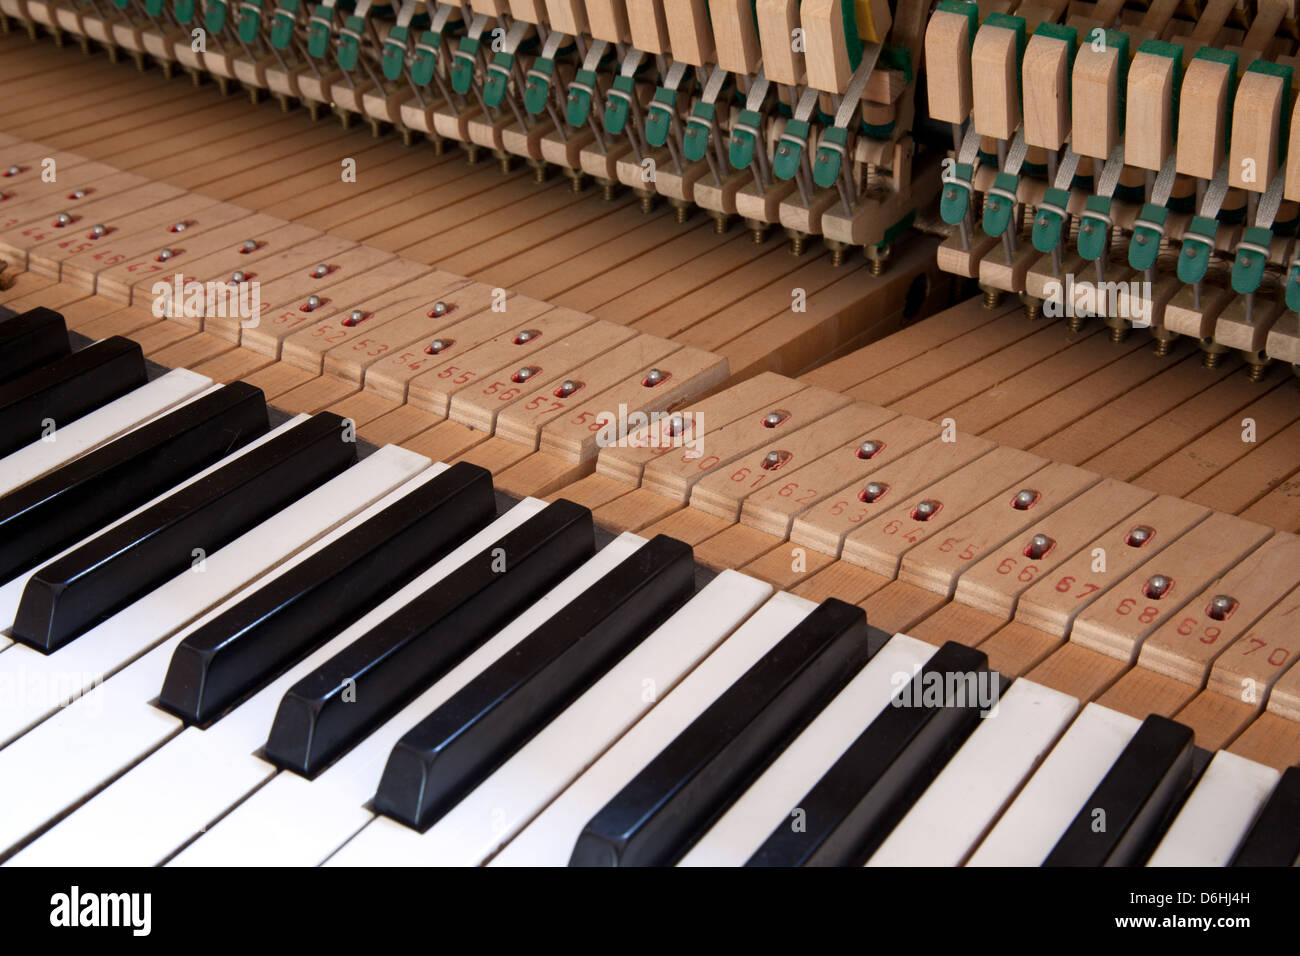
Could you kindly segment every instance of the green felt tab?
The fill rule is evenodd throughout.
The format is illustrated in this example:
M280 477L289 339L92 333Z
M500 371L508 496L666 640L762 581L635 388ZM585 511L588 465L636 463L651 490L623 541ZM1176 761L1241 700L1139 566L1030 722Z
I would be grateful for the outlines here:
M196 0L175 0L173 7L173 12L178 22L183 25L189 24L192 20L196 11Z
M535 60L532 68L526 78L524 94L524 105L530 115L537 115L545 110L550 87L550 80L553 74L555 64L553 59L539 57Z
M566 114L569 123L576 128L580 128L585 125L588 119L592 102L592 92L596 87L596 72L591 70L578 70L568 91ZM579 84L588 88L584 89L577 88Z
M1015 201L1007 196L990 191L985 198L982 226L987 235L997 237L1004 233L1010 223L1015 206ZM1018 185L1018 179L1015 175L1003 172L998 174L994 180L993 189L1015 195Z
M156 18L162 14L164 6L163 0L145 0L145 9L149 16Z
M647 142L652 147L662 147L667 141L676 104L677 91L660 87L655 92L648 106L645 124L645 131Z
M514 61L514 54L499 52L494 55L491 65L487 71L483 87L483 99L487 106L497 108L503 102Z
M1031 233L1031 241L1037 251L1046 253L1057 247L1060 241L1065 217L1053 209L1044 208L1041 204L1036 213ZM1070 195L1068 191L1052 187L1047 189L1042 203L1068 210Z
M1144 270L1154 267L1161 243L1162 233L1160 229L1153 228L1135 223L1134 233L1129 247L1128 256L1129 265L1136 270ZM1153 225L1163 227L1168 217L1168 209L1162 206L1148 203L1143 206L1138 218L1139 222L1149 222Z
M437 61L437 52L440 48L442 37L441 33L430 31L424 31L421 35L416 48L413 53L409 70L412 81L418 86L425 86L431 82L435 72Z
M1257 227L1250 227L1245 229L1235 258L1231 276L1232 289L1239 294L1250 294L1258 291L1268 260L1268 255L1254 248L1244 248L1247 244L1265 249L1269 248L1273 238L1272 230Z
M237 23L237 34L244 43L253 43L256 39L259 31L263 6L263 0L246 0L241 5L240 11Z
M282 0L273 15L270 36L270 40L273 47L278 50L283 50L288 47L292 39L300 0Z
M686 125L683 144L683 152L687 160L698 162L705 157L711 134L713 121L716 111L715 105L710 103L696 102Z
M953 176L944 182L940 205L941 217L948 224L955 225L963 221L966 216L972 191L973 164L957 163L953 167Z
M1182 249L1178 259L1177 273L1180 280L1189 284L1200 282L1207 272L1214 241L1218 227L1218 222L1212 218L1197 216L1192 219L1184 234ZM1205 241L1197 241L1194 237L1198 237Z
M383 45L381 53L381 67L384 77L390 81L399 79L405 64L406 54L406 46L409 35L409 27L393 26Z
M356 16L349 16L344 22L343 28L339 34L336 52L336 57L339 67L346 71L350 71L355 68L359 59L360 45L359 39L364 29L364 19Z
M1081 217L1078 238L1078 251L1083 258L1089 261L1096 261L1102 254L1105 248L1109 230L1108 218L1111 205L1111 198L1092 195L1086 200L1085 209Z
M807 143L810 127L808 121L791 120L787 124L777 146L773 164L773 173L776 178L785 181L793 179L799 168Z
M466 36L460 40L459 46L450 68L450 79L453 90L462 95L467 94L471 88L476 60L476 55L480 44L478 39Z
M813 166L813 176L815 184L822 188L830 188L835 184L839 176L845 151L847 150L847 130L837 127L826 129L821 138ZM832 144L839 147L839 149L832 148Z
M624 131L629 114L630 97L635 95L633 77L621 75L615 78L611 88L611 92L607 99L604 122L607 131L612 135L619 135ZM617 92L625 95L613 95Z
M1300 265L1293 265L1289 275L1285 291L1285 299L1287 307L1293 311L1300 311Z
M307 26L308 42L308 53L315 58L322 58L326 55L332 31L332 10L318 4Z
M205 28L209 34L218 34L223 30L227 20L228 8L225 0L208 0L204 21Z
M761 129L762 117L757 111L743 110L739 115L732 130L729 148L729 159L733 167L738 170L748 168L753 160L757 138L751 130Z

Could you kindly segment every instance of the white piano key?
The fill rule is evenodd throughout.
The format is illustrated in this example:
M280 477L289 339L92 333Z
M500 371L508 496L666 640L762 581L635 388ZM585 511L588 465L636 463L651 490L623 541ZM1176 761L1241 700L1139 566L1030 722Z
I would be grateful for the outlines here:
M0 792L0 815L16 821L7 829L29 832L137 763L182 729L181 721L149 703L158 695L176 646L192 632L447 469L435 463L246 587L1 751L0 779L28 782ZM247 792L275 771L271 766L250 756L258 744L234 735L190 729L166 747L166 758L146 760L130 772L131 783L122 780L105 789L13 858L13 865L153 865L216 815L200 815L198 822L173 837L167 823L185 816L175 804L188 798L198 801L214 786L208 768L217 767L225 787L255 771ZM58 765L51 767L49 754L60 754ZM0 844L4 843L4 825L0 823Z
M0 459L0 497L20 487L108 442L213 387L212 379L178 368L60 428L47 440L36 441Z
M277 768L253 754L264 744L281 697L288 688L472 556L546 507L544 502L527 498L375 608L205 730L192 726L149 756L14 858L13 864L148 865L159 863L277 773ZM156 695L175 645L205 622L204 618L132 666L142 666L150 657ZM371 507L367 513L376 513L446 468L438 463ZM362 514L320 542L321 548L352 529L369 515ZM266 582L260 581L226 603L233 603Z
M969 860L970 866L1040 866L1142 724L1139 719L1090 702L1072 724Z
M0 708L0 742L7 743L188 624L233 593L428 465L428 458L388 445L206 558L200 570L184 572L48 656L21 644L0 653L0 692L6 680L22 692L14 695L13 705Z
M713 650L774 592L770 585L732 570L719 575L424 834L382 816L375 819L328 861L328 865L478 865L505 843L677 683L698 661Z
M1149 861L1148 866L1222 867L1228 865L1281 778L1279 770L1224 751L1219 751L1213 758Z
M612 746L495 856L488 865L566 865L578 836L588 820L735 681L768 652L817 606L813 602L779 591Z
M311 782L292 773L282 772L236 808L171 862L183 866L313 865L321 863L375 816L364 804L372 797L389 754L399 737L488 666L646 542L635 534L623 533L414 700Z
M886 644L791 743L678 863L683 866L742 866L778 826L789 819L793 809L885 707L900 688L937 652L937 646L899 634Z
M866 864L870 866L957 866L965 859L1079 711L1078 699L1022 678L1014 682L992 712L981 723Z

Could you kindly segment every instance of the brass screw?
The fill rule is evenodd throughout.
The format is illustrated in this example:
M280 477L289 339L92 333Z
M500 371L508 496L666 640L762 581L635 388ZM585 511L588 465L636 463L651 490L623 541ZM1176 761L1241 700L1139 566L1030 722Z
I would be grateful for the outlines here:
M1248 366L1248 377L1251 382L1260 382L1266 377L1268 370L1268 365L1265 363L1257 364L1253 363Z
M839 267L843 265L845 254L844 246L837 245L831 248L831 261L832 267Z
M536 184L540 185L545 183L547 178L547 168L543 165L539 165L534 168L534 179ZM580 191L575 189L574 191Z
M602 183L602 197L605 202L613 202L616 195L616 184L613 181Z
M1126 339L1129 331L1127 327L1123 326L1117 326L1111 328L1109 333L1111 342L1117 344L1123 343Z
M478 144L470 143L464 144L467 156L467 160L470 165L475 165L479 162L481 154L481 148Z
M1067 328L1070 333L1078 333L1083 327L1087 318L1080 315L1071 315L1068 319L1067 324Z
M678 225L686 223L689 217L690 211L686 205L675 206L675 220Z
M1221 353L1215 352L1207 351L1203 353L1202 362L1204 368L1214 370L1219 364Z
M762 244L765 240L765 230L761 228L751 228L751 239L754 244Z
M1041 317L1041 311L1039 303L1035 300L1025 303L1025 310L1027 319L1031 321L1035 321Z
M435 156L443 156L446 148L445 141L442 137L435 137L432 141Z
M984 290L983 297L983 307L988 310L996 309L1000 301L1001 295L999 290L989 288ZM880 274L876 267L877 261L872 259L872 274L876 275Z
M725 214L719 213L714 215L714 233L721 236L727 232L729 225L729 217Z
M642 213L647 215L653 212L655 198L653 194L647 194L640 197L640 209Z
M1172 339L1159 338L1155 340L1154 354L1158 357L1165 357L1170 353L1172 346Z
M802 256L805 250L805 236L801 233L797 233L791 237L791 253L796 257Z

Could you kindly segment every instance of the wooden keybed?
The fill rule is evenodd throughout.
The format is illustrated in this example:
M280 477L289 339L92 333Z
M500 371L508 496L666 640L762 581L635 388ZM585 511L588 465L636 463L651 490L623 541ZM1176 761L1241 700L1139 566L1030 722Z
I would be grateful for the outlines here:
M505 491L578 501L610 529L669 533L691 544L705 565L738 568L812 600L833 596L863 604L873 625L938 643L955 638L988 651L992 666L1141 717L1156 711L1192 726L1202 747L1226 749L1280 768L1300 760L1300 670L1294 669L1298 510L1295 484L1300 421L1294 383L1279 368L1250 383L1233 358L1207 373L1181 343L1163 358L1089 327L1073 333L971 300L823 365L825 358L850 349L865 327L840 328L839 301L807 320L784 309L718 343L692 335L708 317L658 326L601 314L643 294L637 252L622 248L610 298L570 299L561 263L536 284L489 285L519 255L504 224L477 226L476 267L433 278L424 207L381 229L359 213L401 182L404 156L395 153L393 175L355 202L311 193L305 155L330 179L358 136L307 127L286 160L236 159L232 174L205 162L206 144L177 148L141 142L159 115L136 113L160 90L185 90L169 102L179 117L194 112L190 90L142 76L138 93L115 85L112 97L85 93L88 115L124 104L90 129L39 115L50 91L7 96L0 111L20 168L53 154L62 163L61 194L79 165L100 162L89 188L168 190L148 209L127 203L121 240L137 259L102 266L11 226L0 238L10 262L0 305L55 308L84 336L129 335L158 363L255 384L287 412L332 410L355 421L360 435L375 443L395 442L438 460L482 463ZM312 346L300 330L280 339L224 321L156 319L119 266L149 261L168 222L198 223L163 274L189 268L183 248L190 241L213 279L227 276L233 262L264 263L284 255L283 303L295 304L311 293L310 262L337 264L360 239L375 250L337 281L357 283L324 307L333 327L355 307L403 310L380 315L372 330L407 322L407 346L430 337L414 319L441 301L457 307L441 318L483 344L502 333L488 305L492 288L508 288L524 327L550 316L582 329L604 320L615 357L630 334L649 349L601 387L605 395L638 383L647 365L681 353L697 361L666 407L704 413L708 439L723 449L713 466L638 449L567 446L513 413L482 419L488 401L438 394L357 373L363 360ZM854 278L858 308L894 307L873 332L901 324L906 291L922 268ZM733 299L708 313L722 329L754 308L755 295L741 280L764 269L771 251L739 267ZM0 47L0 69L15 68L5 92L33 87L15 78L35 48L11 38ZM1020 568L1032 534L1047 534L1053 545L1028 581L999 567ZM280 116L215 98L198 112L272 118L262 129L269 143ZM919 501L942 504L926 534L900 544ZM446 194L479 173L426 154L419 161L447 174ZM1175 580L1167 604L1145 603L1143 590L1157 572ZM599 375L602 364L584 356L546 380ZM1225 622L1208 617L1209 601L1226 592L1239 603ZM532 184L517 177L497 183L503 208ZM1154 552L1124 544L1137 526L1153 529ZM240 261L243 238L275 243ZM872 480L887 487L879 503L858 498ZM1010 504L1024 488L1041 495L1023 512ZM682 238L662 215L641 224ZM773 450L792 456L773 472L762 467ZM1241 441L1241 418L1255 419L1255 441ZM1108 550L1107 572L1090 567L1097 547ZM682 260L661 257L662 276L674 276ZM533 238L540 250L572 224ZM773 432L762 421L771 410L786 415ZM62 204L46 200L38 218L45 223ZM787 337L764 335L782 322L796 326ZM29 200L14 177L14 211ZM875 456L857 456L863 441L878 442ZM945 419L952 419L957 441L944 441ZM241 138L238 153L250 154L257 141ZM1242 700L1243 681L1253 681L1254 699ZM1072 585L1099 574L1095 590ZM135 78L117 66L104 76Z

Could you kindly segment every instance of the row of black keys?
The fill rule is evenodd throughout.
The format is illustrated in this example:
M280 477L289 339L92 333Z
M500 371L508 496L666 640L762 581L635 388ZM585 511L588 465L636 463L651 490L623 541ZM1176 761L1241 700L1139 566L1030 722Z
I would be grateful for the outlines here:
M393 751L375 796L376 809L419 829L427 828L651 631L693 593L693 564L688 546L661 535L634 554L406 734ZM271 761L307 777L318 774L594 553L593 527L587 510L561 500L493 544L291 688L280 705L264 752ZM209 725L490 521L495 511L490 474L465 464L455 466L197 630L177 648L159 703L188 722ZM884 643L858 608L828 600L789 634L591 820L574 850L574 863L667 863L679 858ZM186 568L196 541L213 551L352 464L355 453L336 416L317 415L38 571L24 591L13 636L48 652L55 649ZM14 545L13 567L26 569L154 495L141 484L165 461L176 469L158 480L160 492L265 432L268 412L259 391L233 384L33 483L44 486L35 497L25 487L0 501L0 526L32 513L51 538L23 553ZM971 707L887 708L801 803L813 825L803 832L779 826L751 863L858 863L874 850L974 728L978 717ZM1132 863L1144 858L1191 776L1190 731L1152 716L1088 804L1118 808L1108 837L1099 840L1082 813L1047 862L1061 864ZM1294 795L1295 773L1287 775L1238 858L1242 863L1286 853L1287 841L1269 837L1269 822ZM941 648L926 669L940 673L986 670L984 654L954 643ZM504 575L495 560L502 551L509 557Z

